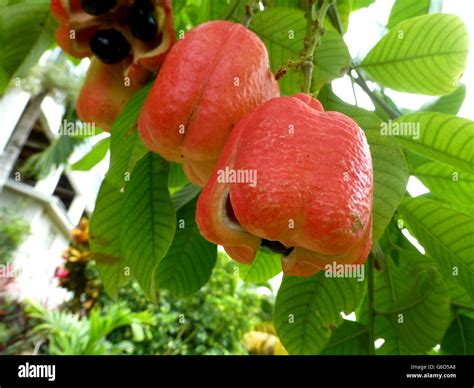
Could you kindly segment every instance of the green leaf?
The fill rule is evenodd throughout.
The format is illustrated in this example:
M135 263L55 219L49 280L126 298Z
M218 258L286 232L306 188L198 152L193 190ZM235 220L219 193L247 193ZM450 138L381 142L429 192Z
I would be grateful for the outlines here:
M409 174L408 173L405 159L401 147L394 140L387 136L381 136L380 131L382 122L375 113L344 103L336 96L332 92L329 88L325 88L318 96L326 110L332 110L344 113L356 121L359 126L364 130L370 147L372 158L374 173L373 229L373 242L376 243L387 226L402 198L405 192Z
M375 338L378 339L380 338L384 340L383 344L380 348L376 349L376 355L412 355L414 352L406 348L406 347L401 340L394 326L389 320L382 316L377 316L375 320Z
M155 300L154 271L167 252L173 240L176 224L175 211L167 187L169 164L153 153L148 153L136 163L130 182L126 185L122 214L121 250L127 263L130 267L132 276L136 279L149 299Z
M275 304L274 317L275 326L279 337L284 346L290 354L319 354L329 341L333 329L341 324L343 320L339 312L344 311L347 315L354 310L357 305L362 294L362 283L353 278L326 278L323 271L311 277L298 277L284 276Z
M360 323L344 320L343 324L334 330L328 343L321 353L321 355L369 355L369 344L368 327L361 325Z
M303 50L303 43L306 31L306 20L303 11L289 8L278 7L268 9L255 15L252 20L251 28L262 40L265 44L269 53L271 68L274 73L282 66L286 64L290 59L297 60L300 54ZM284 77L279 80L280 90L283 95L291 95L300 91L303 84L303 79L301 71L290 71Z
M117 298L120 286L126 282L125 271L126 265L121 255L120 248L120 242L122 222L122 213L123 199L124 195L116 188L104 180L99 191L94 210L90 223L89 241L93 259L95 260L99 274L106 292L111 296Z
M345 33L347 30L349 22L349 18L350 14L352 11L352 6L353 0L339 0L334 3L337 8L338 13L343 33Z
M237 263L240 278L246 282L255 283L263 283L267 281L278 274L282 271L281 262L281 255L273 254L264 250L260 250L254 260L250 265L246 265Z
M375 277L375 308L378 314L383 315L391 324L404 348L413 353L420 353L428 351L440 342L451 321L450 299L447 287L441 275L435 266L413 263L410 259L410 253L399 259L400 264L399 268L388 256L385 269Z
M435 162L431 162L421 165L413 170L413 174L434 194L442 200L456 204L460 207L465 209L466 212L474 214L474 205L473 201L474 197L474 175L465 172L444 164Z
M189 183L189 181L187 178L181 165L176 163L170 163L170 170L168 180L168 186L171 188L176 188L181 187Z
M392 125L392 133L398 126L400 134L396 138L402 145L408 149L431 159L446 163L471 173L474 173L474 123L473 121L446 114L431 112L407 114L399 117Z
M353 0L352 3L352 10L354 11L361 8L365 8L370 6L371 4L375 2L375 0Z
M460 355L474 355L474 319L461 315L456 315L456 316L451 325L448 329L441 343L441 350L443 354Z
M82 158L71 166L72 170L81 171L88 171L92 169L96 165L104 159L109 149L110 143L110 137L108 137L103 139L96 143L88 153Z
M63 135L56 138L44 151L31 155L21 168L21 172L28 176L35 176L38 180L45 178L58 168L67 164L69 159L76 149L84 144L86 138Z
M160 263L156 271L155 282L157 288L164 288L169 290L178 297L182 297L192 294L201 288L209 279L217 259L217 246L206 241L201 235L195 222L196 203L196 199L183 206L177 213L177 225L174 240L166 256Z
M451 303L458 306L461 310L463 306L469 311L474 311L474 295L470 294L463 288L456 284L448 283L448 286L451 298Z
M426 111L443 113L448 114L457 114L463 103L465 98L466 92L466 88L464 84L460 84L454 91L447 95L441 97L432 102L426 104L421 107L419 111Z
M47 0L30 0L10 4L2 8L0 15L0 94L2 94L8 85L13 76L24 77L32 66L36 64L41 56L49 47L53 42L54 38L54 28L55 24L49 12L50 2Z
M327 31L321 40L321 44L316 49L314 55L314 61L315 67L313 71L313 89L317 91L321 89L325 84L329 83L333 80L341 77L346 70L350 67L351 58L347 47L343 39L339 33L332 31Z
M418 16L427 14L430 8L431 0L417 0L415 3L411 0L396 0L391 10L387 26L390 29L402 21L408 19Z
M274 7L281 7L292 8L301 9L302 1L303 0L266 0L265 3L269 5L267 6Z
M403 21L382 38L368 54L361 64L367 73L376 81L385 86L399 91L432 95L441 95L451 93L457 86L460 78L465 69L468 49L468 35L466 27L460 18L454 15L444 14L430 14Z
M146 154L147 150L142 143L137 130L137 123L141 108L152 86L152 82L134 94L111 129L110 151L110 166L106 178L110 183L117 187L123 187L129 179L136 162Z
M201 188L197 186L192 184L188 184L173 194L171 199L173 204L176 211L180 210L181 208L196 197L200 192Z
M466 289L469 293L474 294L474 239L474 218L433 200L422 197L415 198L405 198L400 205L399 210L404 221L408 224L408 228L438 265L443 275L444 279L451 283L456 283Z
M243 22L243 17L246 5L245 0L201 0L199 5L197 7L197 24L211 20L230 20L236 22Z

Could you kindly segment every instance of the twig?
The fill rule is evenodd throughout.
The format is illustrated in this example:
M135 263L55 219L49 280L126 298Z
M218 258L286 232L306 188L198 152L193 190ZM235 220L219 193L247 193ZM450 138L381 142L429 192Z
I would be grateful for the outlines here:
M363 90L369 97L371 99L375 106L378 106L388 114L389 118L394 119L400 116L400 113L395 111L389 106L378 96L369 88L366 82L361 73L357 70L355 70L358 77L354 79L355 81Z
M253 16L256 9L257 9L257 5L255 0L251 1L245 5L245 9L244 16L243 25L247 28L249 28Z
M286 65L279 68L274 76L278 80L282 78L290 69L300 70L303 72L304 80L303 90L302 91L308 94L311 92L311 86L313 67L314 52L316 48L320 43L321 38L326 31L323 25L324 19L329 8L335 0L324 0L318 12L316 12L316 8L317 0L307 0L307 30L304 45L305 49L301 54L299 60L289 60Z
M323 26L324 19L329 8L334 1L335 0L324 0L317 14L316 19L314 18L316 2L315 0L310 0L310 4L308 4L307 17L308 24L307 35L305 41L305 50L302 56L302 63L301 68L304 78L303 92L309 94L311 91L311 85L313 69L313 62L314 52L316 48L320 43L321 39L325 32L325 28Z

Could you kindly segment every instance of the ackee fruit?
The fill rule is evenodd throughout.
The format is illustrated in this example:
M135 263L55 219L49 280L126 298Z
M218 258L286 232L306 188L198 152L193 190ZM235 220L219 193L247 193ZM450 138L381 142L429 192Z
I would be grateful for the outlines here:
M283 271L288 275L309 276L323 269L326 264L360 264L366 260L371 246L371 220L373 183L371 156L364 133L351 118L337 112L325 112L318 100L304 94L297 94L291 97L276 98L264 103L242 119L233 129L216 167L198 199L196 221L201 233L207 240L222 245L232 258L243 263L251 263L262 245L281 254Z
M183 39L174 46L167 57L141 112L139 123L140 134L143 142L147 148L168 160L182 164L185 172L190 181L198 185L203 186L211 174L232 128L246 114L250 112L261 103L279 95L279 88L269 67L269 58L264 44L257 36L242 25L225 21L211 21L200 25L188 32Z
M85 78L99 80L104 79L111 88L107 93L104 84L89 84L81 90L79 99L81 106L78 110L79 117L84 121L94 122L104 130L110 130L122 108L125 95L129 98L138 87L144 85L159 68L169 50L175 41L171 0L51 0L51 13L60 24L56 32L56 39L59 46L65 51L76 58L95 57L104 64L114 66L108 69L113 74L105 76L106 68L98 65L91 66L90 72L100 68L101 75L89 74ZM90 104L84 104L89 99L99 104L95 107ZM119 98L110 94L120 89ZM116 72L119 68L123 70L120 75ZM82 109L87 105L91 105L90 109ZM110 79L118 83L111 85ZM119 105L113 104L120 101Z

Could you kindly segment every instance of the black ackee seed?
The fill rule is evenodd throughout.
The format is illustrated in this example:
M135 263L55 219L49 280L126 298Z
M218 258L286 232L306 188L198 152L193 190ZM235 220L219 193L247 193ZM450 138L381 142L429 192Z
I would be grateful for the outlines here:
M97 16L105 13L111 9L116 5L116 0L81 0L81 3L82 7L86 13Z
M278 241L274 241L263 239L261 241L261 246L266 248L271 251L275 253L284 255L285 256L289 255L293 249L292 247L288 248L285 247L282 243Z
M122 33L114 29L99 30L91 39L90 44L91 51L96 55L98 59L107 64L118 63L127 57L130 53L131 48L130 45Z
M134 36L138 39L144 41L148 41L152 40L157 36L158 30L158 23L155 10L153 4L147 0L138 0L130 7L129 20L130 28Z

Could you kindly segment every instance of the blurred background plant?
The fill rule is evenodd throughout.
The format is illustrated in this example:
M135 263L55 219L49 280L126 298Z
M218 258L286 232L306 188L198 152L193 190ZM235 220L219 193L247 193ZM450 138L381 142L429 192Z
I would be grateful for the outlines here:
M91 258L88 241L89 237L89 222L87 218L82 218L79 225L71 231L71 241L69 247L63 252L62 257L66 262L56 269L55 276L58 280L60 286L71 292L71 298L66 304L67 309L72 312L76 312L82 315L88 314L96 302L100 295L101 289L101 285L95 265Z
M31 331L30 336L38 339L38 343L45 346L44 352L51 355L96 355L130 353L135 349L132 341L122 340L112 342L107 339L108 335L118 328L132 325L142 328L156 323L154 318L147 310L136 314L122 304L111 306L103 315L99 308L92 309L87 318L81 318L78 314L74 314L67 311L50 311L37 304L29 303L26 308L27 314L38 321Z
M121 288L119 298L120 304L103 292L94 261L90 259L88 239L89 221L84 217L78 226L72 230L70 246L63 253L65 263L56 269L55 275L58 280L58 286L69 290L72 296L59 309L49 310L39 304L29 302L24 306L10 302L4 306L10 310L0 310L15 318L16 322L21 321L20 330L16 335L5 325L0 325L0 352L8 354L29 353L38 354L96 355L100 354L175 355L199 354L206 355L245 354L286 354L274 332L272 325L264 323L271 321L273 306L271 298L256 291L257 287L240 281L234 264L223 252L219 256L211 280L198 292L188 298L178 298L166 290L159 291L156 304L149 301L137 283L133 281Z
M143 341L136 347L135 354L147 354L190 355L194 354L209 355L248 354L243 342L243 335L260 322L271 320L273 306L269 298L258 294L254 286L249 286L241 282L234 272L236 266L224 255L220 255L210 281L200 290L191 297L179 298L175 297L167 290L160 291L158 295L158 303L154 304L148 301L138 285L134 283L127 287L123 288L119 296L119 300L126 300L129 307L134 311L146 310L151 312L160 324L141 334ZM110 336L111 340L119 340L124 337L129 338L137 335L133 331L133 327L127 327L117 331ZM101 301L105 306L113 304L111 300L105 296Z
M19 246L26 238L30 233L30 228L27 222L22 218L18 216L14 209L0 208L0 264L5 264L11 260L13 254Z

